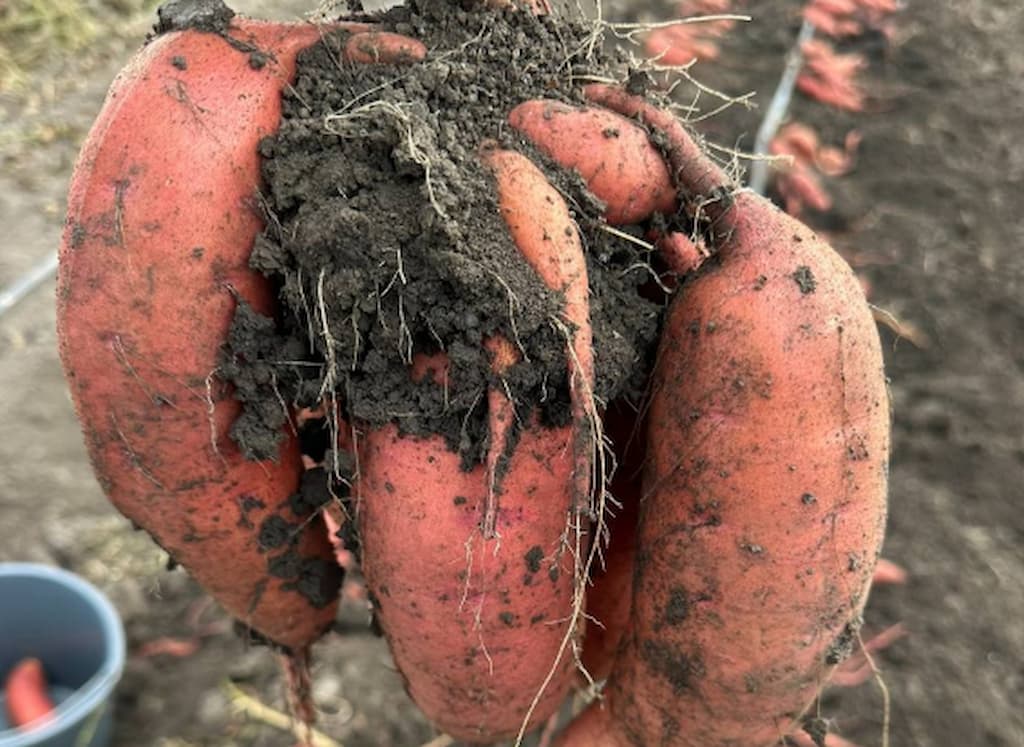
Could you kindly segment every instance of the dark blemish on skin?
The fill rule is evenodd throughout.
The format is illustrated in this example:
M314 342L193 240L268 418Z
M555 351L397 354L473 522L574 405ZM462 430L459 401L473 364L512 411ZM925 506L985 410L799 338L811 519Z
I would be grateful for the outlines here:
M688 595L685 589L681 587L675 587L670 590L670 596L665 608L664 617L665 624L675 627L685 621L688 615L689 609Z
M549 578L553 583L558 581L560 577L560 572L557 566L553 565L549 570L548 574Z
M289 583L284 584L282 588L296 591L302 596L316 609L321 609L332 603L336 598L344 577L344 570L336 563L320 558L303 558L299 564L294 580Z
M826 747L826 738L829 732L827 722L822 717L808 717L803 723L801 728L810 738L813 743L817 747Z
M602 133L603 136L608 139L618 138L620 135L620 131L615 128L610 127L603 130Z
M298 554L291 550L269 559L267 563L267 567L269 575L281 579L289 579L294 578L298 574L301 558Z
M182 482L175 486L175 491L185 491L192 490L198 487L205 485L207 481L205 478L194 478ZM162 404L157 400L160 399L160 394L153 397L154 404ZM195 513L195 510L187 510L189 514Z
M393 494L395 491L395 489L392 483L388 481L386 481L384 485L385 489L389 494Z
M683 653L674 645L661 641L647 639L642 642L641 649L641 657L651 672L663 678L672 686L673 692L676 696L682 695L685 691L691 687L692 681L703 677L706 672L700 657L690 656Z
M202 259L205 253L204 247L198 246L191 249L191 257L196 260Z
M855 443L849 444L847 448L847 455L850 460L855 461L861 461L865 460L870 456L865 443L862 438L858 436Z
M264 502L250 495L242 495L237 499L240 513L239 520L237 526L247 529L253 529L254 525L248 515L250 511L263 509L267 506Z
M250 53L248 60L250 68L255 70L259 70L266 66L267 62L269 61L269 57L266 53L259 51L254 51Z
M305 470L301 476L299 490L288 498L291 511L298 517L306 517L317 511L332 500L332 495L330 485L330 477L322 466L316 468ZM337 485L339 489L343 487L344 483Z
M530 625L534 625L544 620L546 616L542 613L538 613L530 618Z
M801 265L793 272L791 276L799 287L802 294L810 294L814 292L817 286L816 280L810 268L805 265Z
M504 611L498 614L499 619L506 627L512 627L515 622L515 616L512 612Z
M78 249L83 245L87 237L87 230L81 223L75 222L72 225L70 235L70 245L72 249Z
M825 661L827 665L836 665L848 658L852 655L858 632L863 622L858 618L853 621L846 624L841 632L828 648L825 654Z
M645 71L637 70L630 71L626 84L626 90L630 95L639 96L645 95L647 91L653 83L652 79Z
M801 502L805 505L811 505L815 503L817 499L813 494L809 492L805 492L801 497Z
M464 505L468 502L468 498L464 496L455 496L452 503L456 506L460 506Z
M539 545L535 545L525 554L524 558L528 571L532 574L540 571L544 555L543 550Z
M295 526L286 521L278 515L274 514L265 518L260 527L258 537L258 544L261 551L265 551L279 548L290 541Z
M678 720L668 713L661 713L661 745L674 744L681 732L681 726Z
M754 283L754 289L758 291L762 290L765 286L768 280L767 276L762 274L757 277Z
M177 69L182 71L186 70L188 66L185 57L180 55L176 55L171 58L171 64Z

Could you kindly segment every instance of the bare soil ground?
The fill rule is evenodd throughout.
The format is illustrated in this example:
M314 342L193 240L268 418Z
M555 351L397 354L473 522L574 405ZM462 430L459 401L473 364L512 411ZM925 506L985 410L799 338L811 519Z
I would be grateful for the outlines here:
M890 527L885 555L911 571L908 586L877 588L868 609L868 633L902 620L911 634L877 658L891 698L891 745L1016 747L1024 742L1024 515L1018 507L1024 476L1024 155L1019 139L1024 123L1024 9L1014 0L931 3L916 0L900 17L901 40L890 48L872 47L873 111L842 115L798 97L792 112L837 142L853 127L865 136L855 172L829 183L838 207L827 216L810 216L813 225L826 229L871 283L873 302L923 331L930 343L922 348L883 329L895 411ZM0 559L55 563L80 573L108 592L126 620L131 657L119 695L116 745L290 745L292 737L240 711L223 686L229 678L265 704L283 707L270 653L246 648L183 572L165 572L163 554L108 507L90 472L56 357L52 282L0 320ZM74 56L54 56L31 71L26 90L0 92L0 286L12 281L58 245L67 181L77 148L113 75L146 29L144 20ZM342 629L318 647L315 680L323 730L345 745L414 746L432 735L405 696L382 641L369 634L361 611L347 609ZM755 88L762 105L770 94L797 26L796 1L766 0L747 4L756 21L732 36L720 63L698 65L695 73L711 84L737 94ZM822 699L821 712L842 735L868 747L881 744L883 710L880 692L871 682L855 690L832 690ZM717 142L749 148L762 112L734 109L705 123L704 130ZM143 645L163 637L194 640L201 629L207 633L190 656L140 655ZM277 17L295 16L302 6L274 7ZM268 4L245 3L244 11L266 14Z

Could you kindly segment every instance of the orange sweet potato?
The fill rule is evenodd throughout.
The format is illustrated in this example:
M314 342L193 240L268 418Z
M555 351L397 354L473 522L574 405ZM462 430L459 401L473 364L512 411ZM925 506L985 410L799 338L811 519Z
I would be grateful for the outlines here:
M580 488L585 491L590 467L584 411L566 427L550 428L528 421L514 440L508 438L516 417L501 385L495 385L488 394L490 439L488 460L470 471L460 469L460 457L447 448L442 437L401 436L394 425L370 429L359 438L359 478L354 490L362 540L364 573L377 605L377 616L411 695L432 721L450 735L474 743L490 743L551 715L572 683L577 570L571 544L570 523ZM520 251L549 287L565 293L564 317L577 329L571 340L574 390L586 390L592 383L586 271L578 233L563 200L527 158L508 151L486 150L481 157L495 174L503 216ZM498 337L488 341L497 377L518 358L517 348ZM420 361L415 369L438 376L438 360Z
M889 409L877 332L855 277L835 252L805 227L756 194L730 192L729 183L669 115L613 89L592 88L592 98L656 127L670 143L668 154L676 182L694 199L718 197L707 209L715 225L718 254L681 292L669 311L653 385L630 623L601 704L594 705L561 739L564 747L643 744L766 747L788 732L825 683L834 665L852 651L883 534L886 510Z
M67 225L61 249L58 322L63 363L97 476L114 505L151 535L237 618L278 645L302 649L333 622L339 573L320 518L292 512L287 499L296 490L302 467L295 438L288 436L273 464L245 460L227 434L240 408L216 378L219 356L238 298L265 314L273 309L267 282L248 267L248 258L263 221L252 204L260 181L258 141L278 128L281 92L293 76L297 53L320 39L324 30L310 24L267 23L236 17L224 6L214 3L185 9L184 22L170 17L178 10L161 9L161 25L170 30L149 44L118 77L84 146L71 184ZM353 63L412 62L426 55L422 43L395 34L377 33L366 23L337 24L351 33L344 52Z
M628 119L611 111L598 108L579 108L548 100L530 100L516 107L509 115L509 123L563 167L577 170L593 193L607 205L606 220L613 225L634 223L647 219L654 212L672 213L676 205L676 195L663 160L650 143L646 132Z
M227 435L239 407L216 377L220 349L239 297L263 313L271 311L270 288L248 265L248 257L263 222L251 204L260 181L258 141L275 130L280 117L280 92L293 74L296 54L319 39L322 30L312 25L257 22L228 16L211 19L218 31L189 29L165 33L150 43L117 78L83 149L72 181L59 280L59 326L62 360L97 476L114 505L150 534L236 617L275 643L288 647L304 647L333 622L339 573L319 519L293 513L286 499L296 490L302 468L295 439L288 437L274 464L246 461ZM376 45L375 59L422 57L423 51L388 36L377 40L365 25L354 24L350 44L362 54Z

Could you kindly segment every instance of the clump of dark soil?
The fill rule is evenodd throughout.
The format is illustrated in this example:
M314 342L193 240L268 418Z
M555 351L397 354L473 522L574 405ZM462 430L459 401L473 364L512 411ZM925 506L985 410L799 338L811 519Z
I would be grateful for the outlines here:
M223 374L234 383L244 408L233 435L250 458L274 456L286 416L284 402L313 407L327 399L337 401L345 418L368 424L397 423L405 434L441 434L469 468L487 453L487 387L498 384L511 394L523 423L536 409L545 425L569 420L567 341L556 325L563 299L545 287L514 246L499 212L493 178L479 160L480 148L490 143L527 153L563 195L578 224L587 253L599 401L640 400L650 367L665 295L650 292L653 257L645 245L606 232L601 220L602 207L576 175L558 168L516 136L506 122L507 113L521 102L540 97L581 104L580 76L624 79L628 74L624 58L606 56L586 26L512 10L463 9L448 0L421 0L378 17L380 28L423 40L429 51L423 63L356 65L341 59L348 32L335 30L300 55L296 82L285 94L280 131L262 142L267 228L257 242L250 263L279 287L281 310L277 319L263 318L243 303L238 308ZM501 335L518 347L522 360L495 383L484 340ZM627 226L625 232L639 238L647 227Z

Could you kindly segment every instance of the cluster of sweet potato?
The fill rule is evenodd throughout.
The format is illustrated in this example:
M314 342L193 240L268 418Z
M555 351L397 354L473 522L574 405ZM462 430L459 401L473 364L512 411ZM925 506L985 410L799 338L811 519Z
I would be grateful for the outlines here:
M583 107L534 99L508 112L508 124L557 163L577 170L605 206L608 225L639 222L658 212L688 211L706 226L707 261L684 236L656 236L668 266L689 274L669 307L645 413L638 422L612 423L591 395L594 377L585 250L566 202L535 164L519 152L483 144L478 157L493 172L501 214L515 245L546 286L560 294L572 403L568 424L551 428L535 418L513 425L518 414L498 382L487 392L489 448L487 461L467 471L441 438L402 435L396 425L353 426L362 567L383 629L413 699L438 726L457 738L483 744L520 733L552 715L576 681L581 660L594 677L607 678L602 698L567 728L560 745L771 745L791 729L855 641L885 522L889 411L877 334L860 287L841 259L802 224L729 181L672 115L615 86L591 84ZM248 462L226 436L239 406L215 378L219 355L238 298L267 313L275 304L265 280L247 266L261 218L247 206L261 174L257 143L275 130L297 52L318 39L318 28L211 15L209 23L244 43L247 55L208 29L171 30L151 42L116 81L82 154L72 185L58 287L62 358L97 476L114 504L151 535L237 618L278 646L301 653L331 625L337 601L336 558L320 514L292 501L303 468L297 438L289 434L276 462ZM347 63L413 65L429 54L420 41L350 23ZM621 505L607 553L600 531L609 504L596 464L601 431L639 434L632 455L615 443L622 464L611 490ZM496 380L520 355L509 339L486 338ZM445 376L443 362L419 360L418 375Z

